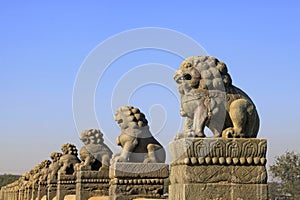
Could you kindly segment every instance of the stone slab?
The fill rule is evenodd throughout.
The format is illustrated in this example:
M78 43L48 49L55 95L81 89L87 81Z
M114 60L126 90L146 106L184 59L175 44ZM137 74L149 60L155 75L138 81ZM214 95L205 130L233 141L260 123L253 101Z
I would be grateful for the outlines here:
M110 172L109 174L111 179L110 184L109 192L110 200L131 200L137 198L163 198L164 182L165 179L168 178L169 172L169 167L167 164L159 163L135 163L117 162L110 166Z
M90 171L92 170L86 171L77 171L76 190L76 199L80 200L85 199L89 199L90 197L97 196L108 196L110 179L109 178L109 173L108 169L104 171Z
M58 173L57 194L56 193L57 200L64 200L64 197L67 195L75 195L76 193L76 176L74 175L69 175Z
M219 165L206 165L198 166L180 165L172 166L170 178L171 184L182 183L216 183L220 182L235 183L248 184L267 183L267 172L265 166L239 166L231 165L233 166Z
M117 162L112 165L109 172L109 177L112 178L163 178L167 178L169 174L169 165L162 163L133 163L121 162Z
M110 186L109 193L109 199L112 200L130 200L138 198L163 198L163 184L160 185L156 184L152 184L147 185L139 184L135 185L131 184L132 185L126 184L115 184Z
M169 186L169 200L194 200L198 199L205 200L264 200L268 199L267 193L268 195L268 189L267 184L224 184L221 183L217 184L173 184Z

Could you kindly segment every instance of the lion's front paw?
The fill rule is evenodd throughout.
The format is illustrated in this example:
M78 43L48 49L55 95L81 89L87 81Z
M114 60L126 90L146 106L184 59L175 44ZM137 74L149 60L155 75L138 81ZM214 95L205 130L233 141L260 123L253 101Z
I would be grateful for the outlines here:
M83 170L91 170L91 166L89 165L80 164L79 166L78 164L78 169Z
M127 162L127 160L123 157L121 156L117 156L113 158L113 162Z
M147 158L142 162L145 163L156 163L156 160L152 158Z
M200 132L196 132L193 130L188 130L185 132L185 136L188 137L205 137L205 134L203 132L199 131Z
M222 137L225 138L244 138L245 136L244 134L237 130L232 127L225 129L222 133Z

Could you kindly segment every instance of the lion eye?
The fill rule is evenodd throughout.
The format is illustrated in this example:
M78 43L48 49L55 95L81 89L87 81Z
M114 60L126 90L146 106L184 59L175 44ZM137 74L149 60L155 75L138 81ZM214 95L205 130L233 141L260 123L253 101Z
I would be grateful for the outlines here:
M186 74L182 77L183 79L184 80L191 80L192 78L190 74Z

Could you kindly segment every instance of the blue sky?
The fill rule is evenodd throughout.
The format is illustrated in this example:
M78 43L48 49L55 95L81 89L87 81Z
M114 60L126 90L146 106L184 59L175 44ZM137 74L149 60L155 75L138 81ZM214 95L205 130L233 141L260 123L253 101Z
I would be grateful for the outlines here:
M60 146L66 142L72 142L80 148L81 145L73 118L72 103L73 87L80 67L89 54L102 42L112 36L131 29L147 27L162 27L180 32L196 40L207 52L225 62L233 79L234 84L246 91L257 106L261 120L259 137L268 138L268 159L271 164L274 157L288 150L300 151L300 130L299 126L300 110L298 103L300 99L299 90L300 80L298 76L300 51L299 1L208 1L125 1L90 1L86 2L62 1L0 1L0 90L1 94L0 103L1 107L0 118L0 173L23 173L42 160L47 158L51 152L60 150ZM124 74L138 66L149 63L159 63L167 66L174 70L178 68L182 59L167 52L155 50L145 50L130 53L115 61L103 76L95 93L95 113L102 124L104 133L112 141L106 141L115 150L120 150L114 143L114 139L120 132L113 119L113 109L106 105L111 99L113 89ZM157 105L149 114L148 111L153 105L162 104L167 124L157 136L164 144L172 141L180 121L179 105L172 93L162 86L156 85L148 85L134 92L129 102L141 108L150 120L153 132L159 131L161 123L160 119L151 118L157 112L159 116L163 112Z

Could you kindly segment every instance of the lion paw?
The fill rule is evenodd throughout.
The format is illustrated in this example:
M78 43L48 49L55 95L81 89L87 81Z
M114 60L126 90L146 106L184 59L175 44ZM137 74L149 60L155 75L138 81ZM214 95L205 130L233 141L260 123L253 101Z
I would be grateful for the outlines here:
M118 156L117 156L113 158L113 161L116 162L127 162L127 161L124 157Z
M225 138L244 138L245 136L245 134L241 133L242 132L236 130L232 127L225 129L222 133L222 137Z

